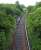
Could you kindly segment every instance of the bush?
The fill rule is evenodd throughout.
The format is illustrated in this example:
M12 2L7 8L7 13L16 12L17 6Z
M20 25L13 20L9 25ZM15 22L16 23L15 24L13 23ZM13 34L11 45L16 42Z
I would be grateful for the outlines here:
M28 15L27 20L28 25L27 26L29 35L32 45L32 50L41 50L41 6L40 8L36 8L38 9L36 10L31 14Z
M9 11L9 9L7 10L7 7L6 8L4 8L4 10L7 10L7 12L4 12L3 9L1 9L2 7L0 7L1 10L0 10L0 50L8 50L9 47L10 47L11 44L11 40L12 40L12 30L14 34L14 31L15 31L15 26L16 26L16 20L14 15L12 16L12 15L6 13ZM10 11L11 11L11 8ZM9 12L9 13L11 13Z

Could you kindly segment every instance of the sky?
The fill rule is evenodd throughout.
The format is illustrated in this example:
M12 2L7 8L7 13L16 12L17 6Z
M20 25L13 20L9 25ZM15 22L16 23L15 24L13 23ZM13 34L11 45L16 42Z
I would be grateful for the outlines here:
M13 4L17 1L19 1L20 4L24 4L26 6L31 5L35 5L36 2L40 2L41 0L0 0L0 5L1 3L8 4L6 3L11 4Z

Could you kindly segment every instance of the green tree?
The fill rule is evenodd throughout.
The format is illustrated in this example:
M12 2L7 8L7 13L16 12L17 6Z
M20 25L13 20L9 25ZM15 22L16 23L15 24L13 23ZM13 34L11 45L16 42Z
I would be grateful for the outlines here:
M8 50L8 48L9 48L11 44L12 36L11 30L12 28L13 32L15 31L15 27L16 23L15 15L12 15L14 11L13 10L14 7L10 6L10 8L7 7L10 5L5 6L7 5L1 5L0 8L0 50Z

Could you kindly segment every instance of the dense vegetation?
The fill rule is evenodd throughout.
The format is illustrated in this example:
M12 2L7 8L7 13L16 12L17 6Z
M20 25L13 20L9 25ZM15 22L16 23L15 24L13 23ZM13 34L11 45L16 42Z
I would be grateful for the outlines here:
M11 8L12 7L8 8L8 5L0 5L0 50L4 50L8 49L8 48L11 44L11 40L12 36L11 29L12 29L14 33L15 29L14 31L15 28L15 22L16 24L15 19L16 21L14 14L12 17L12 12L13 12Z
M16 34L15 33L16 23L16 17L22 15L21 13L23 12L23 8L24 6L18 4L20 3L16 2L16 4L0 4L0 50L8 50L10 48L12 41L12 35Z
M41 2L38 3L37 2L35 6L28 6L27 9L26 14L27 12L26 16L27 14L27 28L30 41L32 49L33 50L41 50Z

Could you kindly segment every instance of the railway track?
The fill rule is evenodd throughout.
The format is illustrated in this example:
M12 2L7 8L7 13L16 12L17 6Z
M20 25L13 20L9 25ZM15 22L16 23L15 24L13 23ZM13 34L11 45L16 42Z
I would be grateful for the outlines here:
M23 16L18 23L17 21L16 32L16 50L27 50L26 43L26 38L25 35L26 37L25 32L25 28Z
M24 17L22 17L18 22L18 18L17 20L16 24L17 22L16 27L16 29L15 40L13 40L13 42L11 46L13 46L9 49L12 50L32 50L30 48L29 41L27 36L26 25L25 27Z

